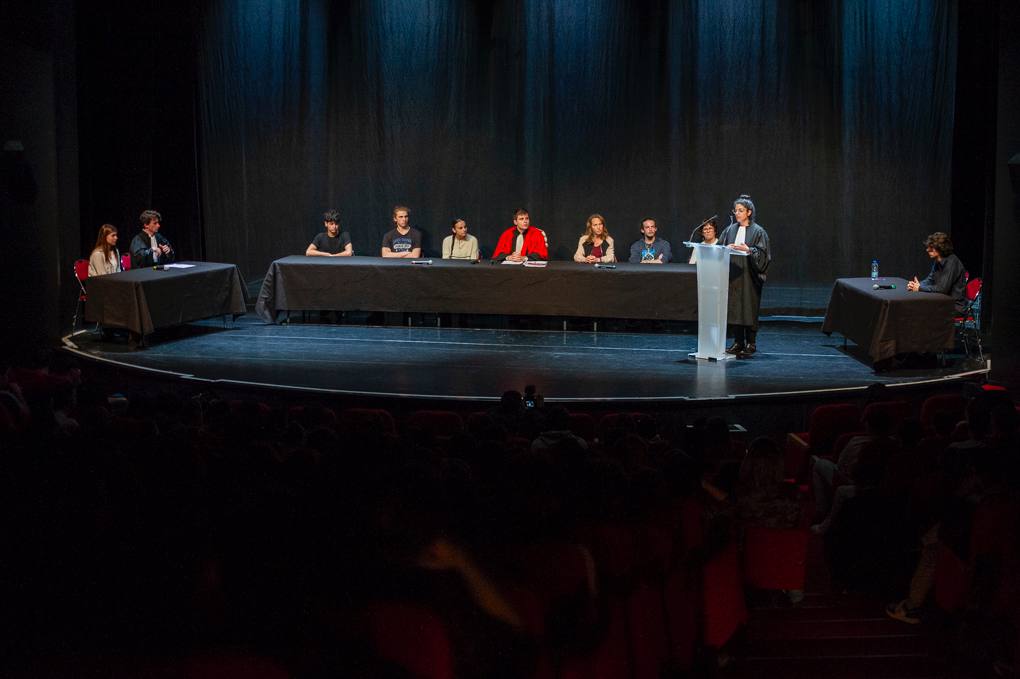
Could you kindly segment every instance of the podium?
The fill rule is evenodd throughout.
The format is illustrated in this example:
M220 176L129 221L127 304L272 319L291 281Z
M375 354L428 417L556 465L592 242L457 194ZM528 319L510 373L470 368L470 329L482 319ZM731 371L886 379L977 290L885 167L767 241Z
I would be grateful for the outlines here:
M698 304L698 343L696 352L689 354L690 358L712 361L720 361L736 358L725 352L730 260L730 256L746 256L746 253L733 250L726 246L689 242L683 242L685 246L693 248L697 255L696 261Z

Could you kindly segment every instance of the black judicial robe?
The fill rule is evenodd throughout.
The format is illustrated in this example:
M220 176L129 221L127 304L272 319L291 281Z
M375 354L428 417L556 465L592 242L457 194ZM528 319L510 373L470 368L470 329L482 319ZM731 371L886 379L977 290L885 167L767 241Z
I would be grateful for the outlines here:
M766 277L766 272L771 262L771 253L768 235L764 228L753 222L746 228L745 242L751 251L745 256L730 256L730 282L728 304L728 324L749 326L757 331L762 290ZM731 223L720 235L719 242L724 245L734 244L739 226Z

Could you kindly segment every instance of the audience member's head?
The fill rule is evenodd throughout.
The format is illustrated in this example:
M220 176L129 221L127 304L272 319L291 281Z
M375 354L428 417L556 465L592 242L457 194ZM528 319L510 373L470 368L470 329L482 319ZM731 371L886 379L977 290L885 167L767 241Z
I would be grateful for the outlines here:
M773 490L783 482L785 474L785 460L778 445L771 439L764 437L760 437L752 441L744 458L740 465L738 480L738 493L768 492Z

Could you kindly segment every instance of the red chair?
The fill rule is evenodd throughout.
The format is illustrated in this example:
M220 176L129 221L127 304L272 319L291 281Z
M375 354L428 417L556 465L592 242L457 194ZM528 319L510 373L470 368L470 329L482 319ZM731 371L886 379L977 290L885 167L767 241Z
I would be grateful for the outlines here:
M866 422L873 411L883 411L887 413L891 421L895 425L900 424L910 416L912 408L910 402L902 400L884 401L871 403L866 406L862 413L862 421Z
M785 473L787 478L802 479L806 474L808 457L812 454L821 456L830 455L836 439L842 433L855 431L860 427L861 415L860 408L854 404L844 403L819 406L810 414L807 432L788 433L786 444L786 466Z
M445 625L433 612L413 604L401 602L376 602L369 607L370 638L375 652L381 659L394 663L408 672L409 676L422 679L454 679L453 649Z
M700 574L702 637L704 645L716 649L721 648L748 619L738 551L735 541L731 541L725 548L710 559L702 568ZM685 546L689 550L700 549L704 544L704 536L701 521L703 509L700 501L693 497L684 502L682 513L682 523ZM679 592L670 592L671 583L667 583L667 609L673 608L670 599L679 598L682 603L682 586ZM670 611L669 618L672 627L674 614Z
M349 408L342 411L339 416L339 426L342 431L351 432L380 432L385 435L396 436L395 420L390 412L384 409L356 408Z
M338 418L333 410L327 407L311 407L307 408L302 405L289 406L287 413L287 419L290 421L297 421L307 429L318 427L324 427L331 428L335 427Z
M1017 502L1005 495L990 495L983 500L975 507L972 523L968 557L966 561L944 544L938 543L935 578L935 602L942 610L951 612L961 609L968 603L975 567L979 560L996 562L1001 565L1007 562L1015 539L1020 508ZM1006 580L1003 573L1000 577L1000 584Z
M982 277L975 277L968 280L965 290L965 305L962 313L954 318L954 326L957 336L963 345L967 358L971 357L972 348L976 347L977 352L976 358L983 361L983 351L981 341L979 324L982 284Z
M941 412L947 412L958 421L963 419L965 412L965 402L962 396L956 393L930 395L922 404L920 412L920 422L927 436L934 433L933 423L936 415Z
M439 410L420 410L412 413L407 419L406 423L409 428L422 430L437 438L447 438L464 431L464 424L459 414L453 411Z
M769 590L805 590L807 550L810 531L801 528L783 529L749 525L745 529L745 538L743 560L744 583L753 588Z
M831 453L828 455L822 456L830 459L834 461L838 460L840 454L852 438L866 435L866 432L860 431L852 431L841 434L834 442Z
M704 565L702 576L703 590L703 643L710 648L719 649L747 622L749 616L746 605L737 546L733 541Z
M122 271L127 271L131 269L131 257L130 253L126 253L121 256L121 267Z
M79 284L80 289L72 322L71 330L72 334L77 326L79 317L82 311L82 306L87 300L87 293L84 284L89 275L89 261L84 259L79 259L74 262L73 270L75 278Z
M600 439L604 441L606 437L607 432L614 428L619 426L625 421L629 419L633 423L640 418L646 418L651 417L645 413L635 412L628 413L620 412L604 414L599 421L597 429L597 433Z
M959 610L964 606L969 586L969 576L966 563L954 552L948 547L940 543L936 547L937 551L934 584L934 597L936 605L943 611L952 612Z
M590 414L584 413L570 413L569 418L569 428L571 432L590 443L594 441L596 434L596 424L594 419Z
M197 654L183 659L169 670L165 676L174 676L184 679L219 679L225 677L244 677L248 679L289 679L293 676L285 669L268 658L243 652L222 651L206 654Z

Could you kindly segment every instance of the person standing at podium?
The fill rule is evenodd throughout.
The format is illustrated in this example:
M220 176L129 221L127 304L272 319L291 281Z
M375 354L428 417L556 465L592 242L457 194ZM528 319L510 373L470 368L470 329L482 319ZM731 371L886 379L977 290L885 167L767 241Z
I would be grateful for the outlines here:
M725 229L719 238L720 243L747 255L730 257L730 289L728 311L729 326L733 329L734 343L725 351L740 358L751 357L756 351L756 340L762 291L766 278L766 273L771 261L769 238L765 229L755 222L755 207L749 196L743 195L734 201L732 214L734 222Z

